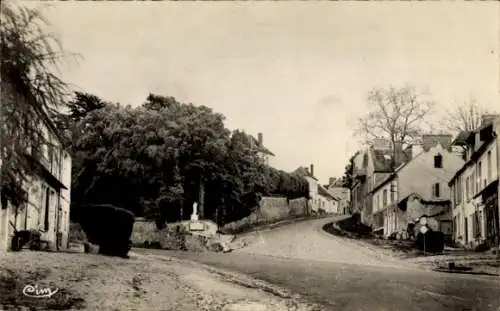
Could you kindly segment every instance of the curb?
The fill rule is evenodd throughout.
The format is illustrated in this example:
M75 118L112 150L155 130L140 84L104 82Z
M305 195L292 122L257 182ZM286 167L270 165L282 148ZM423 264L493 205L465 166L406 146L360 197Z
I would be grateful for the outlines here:
M498 278L499 274L492 273L481 271L470 271L458 270L439 268L435 268L430 270L437 272L449 273L462 274L478 275L497 276Z

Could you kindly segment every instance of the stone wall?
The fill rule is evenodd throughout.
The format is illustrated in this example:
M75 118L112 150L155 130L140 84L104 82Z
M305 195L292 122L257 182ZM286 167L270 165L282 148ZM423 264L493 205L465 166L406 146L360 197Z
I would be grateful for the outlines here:
M297 199L289 200L289 214L293 216L300 216L309 215L310 213L307 200L306 198L299 198Z
M288 201L285 197L263 197L255 211L245 218L239 220L225 225L223 229L229 232L240 232L260 224L267 224L290 218L311 215L310 206L306 198L300 198Z
M283 197L263 197L259 203L259 207L257 211L257 216L259 220L277 220L282 219L289 215L289 211L290 209L287 200L287 198Z

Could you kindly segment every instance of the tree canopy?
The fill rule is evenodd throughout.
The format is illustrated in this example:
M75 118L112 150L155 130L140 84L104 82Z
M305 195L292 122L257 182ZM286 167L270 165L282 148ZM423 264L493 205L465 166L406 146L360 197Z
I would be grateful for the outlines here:
M8 200L16 206L25 201L26 197L22 185L33 171L24 156L30 146L46 145L50 143L39 124L58 114L68 92L68 85L55 74L55 70L69 54L64 51L54 34L46 33L46 27L49 23L44 17L41 10L19 7L8 1L1 1L0 34L2 103L0 114L2 123L0 136L1 148L1 172L0 181L3 207Z
M291 198L307 196L308 190L307 182L301 177L266 166L253 146L249 135L240 130L229 131L224 125L224 116L213 111L208 107L182 103L171 97L150 94L144 104L136 108L124 107L106 102L94 96L78 94L69 106L74 107L69 118L74 124L73 136L74 168L72 197L74 216L78 217L79 207L89 203L112 204L126 208L138 215L157 220L159 224L189 218L193 202L199 202L201 191L204 208L200 212L205 217L220 223L230 222L246 216L256 207L262 195L282 195ZM88 105L90 99L94 104Z

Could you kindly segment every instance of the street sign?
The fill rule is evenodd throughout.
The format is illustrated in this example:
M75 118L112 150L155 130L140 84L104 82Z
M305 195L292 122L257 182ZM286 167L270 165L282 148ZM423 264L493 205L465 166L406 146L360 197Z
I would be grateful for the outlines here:
M420 227L420 231L422 234L426 234L427 230L428 232L428 227L425 225L424 225Z

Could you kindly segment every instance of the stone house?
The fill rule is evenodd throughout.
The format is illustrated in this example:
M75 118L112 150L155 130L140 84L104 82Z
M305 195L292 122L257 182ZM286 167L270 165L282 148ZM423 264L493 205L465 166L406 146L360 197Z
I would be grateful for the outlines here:
M484 116L481 126L473 131L460 133L455 140L454 144L463 148L466 162L462 166L450 180L449 184L453 192L452 212L453 216L453 238L456 243L467 248L472 248L482 243L486 243L490 246L499 246L500 240L499 199L500 189L499 185L500 163L500 140L498 136L500 132L500 116Z
M450 236L452 232L450 204L451 204L451 192L447 182L462 165L464 160L451 147L452 135L423 135L421 144L415 144L404 149L405 154L409 157L407 161L399 166L395 171L382 182L375 186L371 193L373 202L373 228L375 232L382 234L386 237L396 232L403 233L407 231L408 224L417 222L420 217L427 216L428 222L431 229L441 231Z
M329 193L338 199L339 205L339 214L345 215L349 213L350 197L350 189L346 187L343 187L340 177L339 179L333 177L329 179L329 183L326 187Z
M70 206L71 174L71 155L62 147L62 140L57 129L45 113L41 112L39 116L40 127L44 133L47 144L39 146L33 146L26 151L25 156L32 166L34 173L23 186L28 203L18 206L14 206L9 202L3 199L0 209L0 252L8 250L14 233L13 225L18 230L40 230L42 241L46 241L49 248L54 250L63 249L68 246ZM13 90L7 82L2 81L2 89L7 90ZM23 100L22 96L17 96L12 100Z
M371 145L363 150L358 151L354 159L353 174L353 184L350 190L352 209L353 212L359 212L361 216L361 222L368 226L373 226L373 203L372 194L374 187L386 179L391 175L393 162L393 157L395 157L394 161L396 166L402 164L406 159L406 154L402 152L394 152L390 142L384 139L375 139Z
M310 169L306 167L300 167L296 170L294 172L304 177L307 181L309 185L309 198L308 205L311 211L318 213L322 210L327 213L340 213L340 208L339 199L331 194L325 187L320 184L318 180L314 175L314 165L310 164Z

